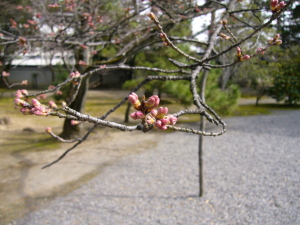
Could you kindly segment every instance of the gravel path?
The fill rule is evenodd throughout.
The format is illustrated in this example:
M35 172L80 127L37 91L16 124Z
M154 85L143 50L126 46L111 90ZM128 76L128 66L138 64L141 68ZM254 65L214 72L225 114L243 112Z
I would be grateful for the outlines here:
M157 146L149 146L149 150L123 158L115 164L107 168L94 179L68 195L55 199L46 207L28 215L12 224L19 225L60 225L91 224L95 225L130 224L188 224L240 224L277 225L300 224L300 160L299 155L300 145L300 111L277 111L275 115L231 118L226 120L229 130L226 134L220 137L205 139L204 171L205 177L205 194L203 198L198 198L197 149L198 137L194 135L181 133L170 133L159 136Z

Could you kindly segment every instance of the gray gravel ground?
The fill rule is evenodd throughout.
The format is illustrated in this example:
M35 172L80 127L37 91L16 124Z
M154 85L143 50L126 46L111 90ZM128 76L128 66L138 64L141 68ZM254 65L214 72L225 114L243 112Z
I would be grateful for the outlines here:
M130 224L218 224L242 224L277 225L300 224L300 160L299 155L300 145L300 110L295 111L278 111L274 115L231 118L226 121L229 127L228 133L220 137L209 137L205 139L204 169L205 179L205 194L203 198L198 198L197 136L183 133L170 133L159 136L157 146L149 146L149 150L123 158L115 164L107 168L94 179L68 195L55 199L46 207L30 214L18 221L12 223L16 225L60 225L91 224L95 225Z

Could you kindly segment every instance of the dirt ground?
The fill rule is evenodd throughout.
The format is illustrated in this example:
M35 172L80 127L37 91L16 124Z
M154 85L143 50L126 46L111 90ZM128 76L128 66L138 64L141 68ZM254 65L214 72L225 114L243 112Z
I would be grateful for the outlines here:
M5 224L41 206L57 196L65 194L75 189L95 176L108 166L113 164L121 157L130 154L137 154L138 152L145 151L150 144L153 145L158 134L154 132L148 135L144 135L140 132L134 132L134 135L120 131L107 128L98 128L89 138L89 139L67 155L63 160L49 168L43 169L40 168L56 159L67 149L73 144L63 144L51 139L49 135L44 132L45 128L50 124L53 130L58 132L61 129L63 120L56 118L45 118L33 116L15 116L14 109L6 109L0 108L0 144L0 197L1 201L0 208L0 224ZM107 98L124 96L122 92L119 93L113 92L96 93L104 98ZM95 95L95 92L90 94Z

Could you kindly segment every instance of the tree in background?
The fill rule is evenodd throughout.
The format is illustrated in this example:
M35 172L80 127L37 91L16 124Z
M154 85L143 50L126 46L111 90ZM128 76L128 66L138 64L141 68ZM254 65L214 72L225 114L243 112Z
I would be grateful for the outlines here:
M290 105L297 104L300 100L300 50L299 46L292 46L288 48L279 50L273 54L275 60L269 64L270 72L273 78L273 86L269 89L269 94L278 101L284 100L284 102Z

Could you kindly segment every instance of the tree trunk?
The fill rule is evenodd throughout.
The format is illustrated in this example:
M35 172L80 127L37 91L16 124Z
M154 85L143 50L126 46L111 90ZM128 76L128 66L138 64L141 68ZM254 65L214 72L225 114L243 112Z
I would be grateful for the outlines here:
M199 173L199 197L202 197L204 192L203 175L203 150L204 136L200 134L199 139L198 155ZM202 76L201 83L201 87L200 97L205 104L205 91L206 83L208 75L209 70L205 70ZM204 131L205 129L205 117L203 116L201 116L200 127L200 131Z
M83 112L84 107L85 105L87 92L89 87L89 78L84 78L86 79L83 79L77 95L75 99L71 104L69 107L79 112ZM63 130L60 136L65 139L70 139L75 138L80 136L81 132L81 124L77 125L71 125L71 120L67 119L65 119L63 127Z
M125 117L124 122L127 123L129 122L129 114L131 106L131 103L128 102L125 114Z

